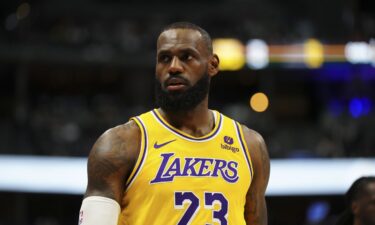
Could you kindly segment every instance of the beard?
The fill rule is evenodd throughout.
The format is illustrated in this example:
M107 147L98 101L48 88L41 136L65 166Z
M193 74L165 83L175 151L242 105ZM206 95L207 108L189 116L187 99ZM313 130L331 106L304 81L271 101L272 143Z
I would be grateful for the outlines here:
M195 108L198 104L202 102L207 95L209 90L209 76L206 72L203 77L199 80L198 80L196 84L187 88L186 90L182 91L177 91L169 92L163 89L161 84L156 78L155 83L155 88L156 104L164 110L173 112L177 112L190 110Z

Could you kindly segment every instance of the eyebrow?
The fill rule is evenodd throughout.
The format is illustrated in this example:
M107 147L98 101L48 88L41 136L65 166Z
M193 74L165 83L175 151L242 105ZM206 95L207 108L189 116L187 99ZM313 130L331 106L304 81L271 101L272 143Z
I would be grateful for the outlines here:
M195 49L190 47L186 47L186 48L179 49L178 52L186 52L193 53L197 55L198 55L201 53ZM172 52L172 50L168 49L162 49L158 51L157 54L158 55L164 54L168 54Z

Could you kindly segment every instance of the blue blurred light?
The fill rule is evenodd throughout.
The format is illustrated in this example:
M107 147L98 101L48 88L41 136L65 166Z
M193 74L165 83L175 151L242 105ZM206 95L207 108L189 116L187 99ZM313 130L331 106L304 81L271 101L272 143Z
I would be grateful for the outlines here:
M354 98L350 100L349 107L350 112L352 116L352 117L356 118L360 117L363 112L363 106L362 101L358 98Z
M311 73L316 75L315 78L321 81L351 82L353 77L358 77L365 81L375 81L375 67L369 64L359 64L355 65L348 63L325 63L323 67L319 69L313 70L312 69Z
M350 79L352 75L352 67L350 64L346 63L327 63L320 69L313 71L313 73L317 74L316 78L322 81L350 81Z
M375 80L375 65L367 64L366 64L356 67L358 71L357 72L356 74L360 76L362 80L368 81Z
M310 205L307 212L307 220L311 223L313 224L318 223L325 219L327 216L330 209L330 205L327 202L323 201L317 201L319 202L315 202Z

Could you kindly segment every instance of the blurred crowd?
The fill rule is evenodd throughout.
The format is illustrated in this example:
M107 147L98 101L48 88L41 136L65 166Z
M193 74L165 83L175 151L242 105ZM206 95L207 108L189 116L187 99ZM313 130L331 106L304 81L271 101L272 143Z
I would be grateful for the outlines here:
M108 84L102 81L95 84L88 80L83 85L76 81L64 88L59 87L48 89L30 81L29 95L16 97L10 93L8 98L3 96L3 115L0 120L0 154L22 154L72 156L86 156L97 138L108 128L124 123L130 118L155 107L153 100L153 79L150 71L149 80L145 77L133 80L130 76L124 80L124 75L116 78ZM220 81L213 84L213 90L211 96L213 102L211 108L219 110L223 113L236 119L262 134L267 142L271 158L364 157L375 156L375 132L372 132L375 122L374 112L358 118L353 118L347 110L337 115L321 104L309 102L305 103L312 105L305 115L300 116L293 114L289 116L280 116L271 98L270 108L263 113L254 112L247 103L247 96L235 95L224 98L219 94L222 85ZM298 108L302 106L291 104L284 107ZM232 86L229 91L241 88ZM44 80L42 83L49 83ZM316 112L312 113L313 108Z
M313 36L328 43L344 43L350 40L367 41L375 35L375 24L370 1L364 0L347 3L337 0L317 4L313 1L287 1L282 4L276 1L265 1L261 3L253 1L213 1L193 1L189 4L173 3L166 0L159 3L127 1L125 2L92 0L56 1L8 2L1 3L0 15L4 25L0 29L0 81L1 85L0 154L60 155L67 156L86 156L99 135L109 128L127 121L130 117L153 108L153 73L155 40L160 29L168 23L181 20L195 22L208 30L213 37L234 37L245 43L252 38L258 38L274 44L299 43ZM369 69L364 72L350 67L336 70L334 81L330 78L332 70L318 75L321 71L312 72L307 69L291 70L287 68L279 69L268 68L263 71L252 71L247 68L234 72L226 72L214 82L211 96L213 108L233 117L262 134L266 141L272 158L325 157L360 157L375 156L374 108L375 98L373 87L375 79L374 69ZM248 103L249 96L258 91L263 91L270 95L270 108L264 113L257 113L251 110ZM365 115L354 118L347 108L347 103L355 96L367 96L370 100L369 112ZM328 105L330 97L345 102L346 108L338 112ZM182 14L181 8L190 14ZM355 79L359 79L360 85L356 85Z

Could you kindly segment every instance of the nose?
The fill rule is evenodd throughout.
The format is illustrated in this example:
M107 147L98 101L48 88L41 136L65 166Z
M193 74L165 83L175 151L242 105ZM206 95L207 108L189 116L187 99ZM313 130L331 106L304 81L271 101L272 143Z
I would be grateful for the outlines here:
M171 62L168 70L169 74L173 75L174 74L179 74L183 72L183 68L180 61L178 57L174 56Z

